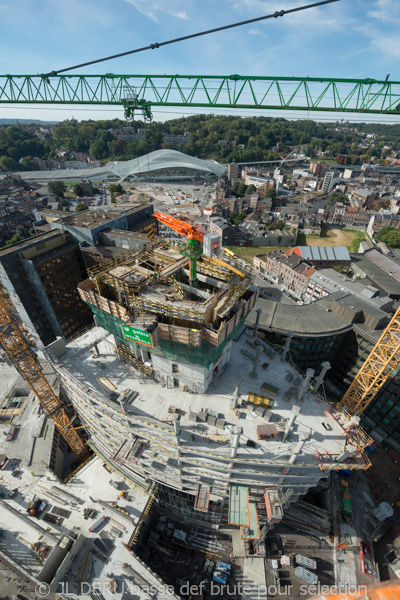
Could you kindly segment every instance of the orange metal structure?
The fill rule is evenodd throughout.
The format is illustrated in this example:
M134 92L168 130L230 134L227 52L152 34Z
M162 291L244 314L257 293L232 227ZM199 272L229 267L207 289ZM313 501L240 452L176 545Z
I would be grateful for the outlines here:
M156 212L155 215L158 221L166 225L181 235L185 236L188 240L196 240L202 243L204 236L204 232L201 228L194 224L177 219L171 216L161 212Z
M316 596L312 596L308 600L400 600L400 582L392 580L384 583L380 583L372 586L368 586L368 589L363 589L359 592L336 593L320 594ZM364 586L360 586L361 589Z
M197 288L197 260L202 254L202 244L204 237L204 231L198 226L193 223L180 220L160 212L154 213L158 221L166 225L181 235L187 237L187 245L179 250L180 253L189 258L190 278L190 285Z
M33 391L39 400L47 417L51 419L72 450L81 461L90 456L86 445L72 425L75 415L71 418L67 413L63 404L54 392L42 371L33 348L33 343L29 338L29 334L25 331L19 318L16 314L15 310L8 297L7 293L0 289L0 345L12 363Z

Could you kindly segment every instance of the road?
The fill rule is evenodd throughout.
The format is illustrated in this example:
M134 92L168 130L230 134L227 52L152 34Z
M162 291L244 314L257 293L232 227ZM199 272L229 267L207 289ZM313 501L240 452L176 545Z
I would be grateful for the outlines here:
M255 285L261 288L260 297L278 302L282 304L295 306L297 302L288 297L282 292L277 284L267 282L267 281L258 275L256 275L255 280Z
M103 184L102 188L101 197L101 205L111 208L112 205L111 200L111 195L106 184Z

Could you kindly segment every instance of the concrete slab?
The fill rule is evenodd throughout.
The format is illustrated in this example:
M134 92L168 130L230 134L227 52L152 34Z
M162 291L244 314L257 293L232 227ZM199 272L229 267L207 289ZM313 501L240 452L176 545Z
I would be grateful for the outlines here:
M208 440L210 435L222 435L216 427L207 423L196 425L189 419L190 411L199 413L203 410L218 410L219 416L225 419L228 427L225 434L230 439L230 425L238 425L243 428L238 453L240 457L258 459L263 462L286 463L294 448L302 436L309 436L296 460L296 465L319 466L315 450L320 450L323 462L334 462L334 458L343 452L345 438L337 426L327 430L321 425L329 419L326 412L328 405L310 392L306 393L301 404L301 411L287 440L283 442L279 437L266 440L257 440L257 426L265 424L265 419L252 411L251 405L241 408L242 399L246 400L250 392L261 393L261 385L266 381L280 390L273 400L271 423L279 424L290 418L292 406L296 403L296 397L286 401L284 396L290 386L285 377L290 373L297 377L298 373L290 364L282 362L274 350L267 372L259 366L254 376L252 361L246 358L241 351L247 349L247 332L233 345L230 363L224 372L216 377L205 394L195 394L184 392L176 388L168 389L150 381L145 382L116 357L112 336L106 336L102 328L94 328L69 345L66 352L61 358L62 363L67 371L74 374L74 378L92 394L103 394L104 390L97 378L105 376L115 386L117 394L129 388L138 392L138 397L128 406L128 416L133 419L152 418L165 423L171 420L169 407L176 407L181 415L181 440L183 445L207 452L208 457L214 453L220 456L227 456L230 452L230 443L225 446ZM231 408L237 373L242 374L240 412ZM96 341L101 355L93 360L90 350ZM255 441L255 447L247 446L247 440ZM357 463L357 457L349 460Z

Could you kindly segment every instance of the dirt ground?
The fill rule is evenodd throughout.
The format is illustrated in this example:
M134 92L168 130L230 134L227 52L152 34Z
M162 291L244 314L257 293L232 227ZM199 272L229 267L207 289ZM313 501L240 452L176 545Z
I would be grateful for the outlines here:
M350 247L353 241L357 236L358 232L354 231L346 231L339 229L331 229L327 230L324 236L318 237L310 236L306 236L307 244L309 246L343 246Z

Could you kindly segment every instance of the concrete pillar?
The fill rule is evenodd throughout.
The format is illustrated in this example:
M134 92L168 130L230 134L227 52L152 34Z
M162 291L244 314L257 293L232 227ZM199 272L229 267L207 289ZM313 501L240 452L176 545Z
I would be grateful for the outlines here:
M294 334L292 333L294 332L289 331L287 334L287 338L282 351L281 357L280 357L282 362L284 362L286 358L287 354L289 350L291 340Z
M240 396L240 386L243 380L240 376L235 379L235 389L232 396L231 407L234 410L237 406L237 402Z
M307 434L303 433L301 435L300 433L300 438L289 460L289 464L293 464L295 461L297 457L301 452L305 443L309 436Z
M299 413L300 413L301 409L299 406L295 405L292 408L291 415L286 425L283 437L284 442L287 438Z
M298 401L299 403L302 399L309 385L311 380L315 373L316 372L312 369L307 369L306 374L306 376L301 386L298 396Z
M263 351L263 349L259 347L256 352L256 355L253 364L253 369L251 373L251 376L255 377L257 373L257 369L262 351Z
M313 392L316 393L323 382L325 376L327 372L331 367L331 366L329 362L325 362L321 364L322 368L321 371L314 384L314 388Z
M259 326L260 317L262 313L262 310L258 308L257 310L256 308L256 315L257 313L256 321L254 326L254 330L253 334L255 338L257 335L258 330Z
M179 444L180 438L181 429L180 428L180 415L175 414L174 425L174 429L178 444Z
M336 462L342 462L354 454L357 450L354 446L350 445L336 458Z
M234 459L237 453L237 450L239 446L240 437L243 431L243 427L236 426L233 436L231 444L231 453L230 457Z
M176 437L177 453L177 459L178 467L180 470L182 466L182 462L180 458L182 454L181 449L177 446L180 446L181 442L180 433L181 435L180 420L180 415L175 413L174 418L174 429Z

